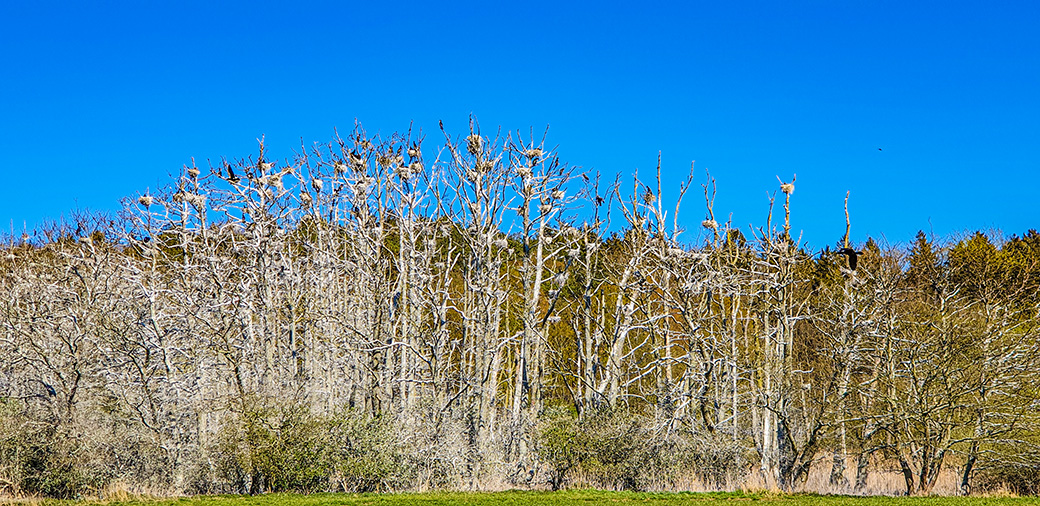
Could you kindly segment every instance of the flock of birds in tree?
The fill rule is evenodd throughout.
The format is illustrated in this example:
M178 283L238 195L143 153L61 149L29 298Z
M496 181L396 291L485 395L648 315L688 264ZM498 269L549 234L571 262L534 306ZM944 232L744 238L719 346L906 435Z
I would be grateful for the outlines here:
M862 254L862 252L855 251L854 249L847 247L843 247L836 253L846 256L849 268L852 272L856 270L858 261L858 256ZM229 174L228 180L234 183L240 179L235 174L229 164L225 164ZM603 199L597 196L597 204L601 204ZM882 147L877 149L881 151ZM647 188L648 192L650 189L648 186ZM652 195L650 192L648 195Z

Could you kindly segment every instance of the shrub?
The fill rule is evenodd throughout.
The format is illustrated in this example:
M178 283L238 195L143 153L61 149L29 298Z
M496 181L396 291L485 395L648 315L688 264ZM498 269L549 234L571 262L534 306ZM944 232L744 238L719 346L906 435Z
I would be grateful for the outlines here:
M25 493L60 498L74 498L81 494L88 486L88 481L78 467L75 458L79 446L75 439L60 433L56 426L45 426L40 430L29 433L19 442L22 446L19 450L17 459L21 468L20 489Z
M639 490L645 487L648 478L661 468L653 436L638 417L620 410L604 409L579 418L573 411L565 408L552 408L543 418L539 431L539 456L548 466L548 480L553 489L558 489L565 485L570 475L579 474L585 479L600 487L630 490Z
M100 486L99 480L91 480L82 470L82 463L78 461L82 454L79 441L76 437L56 422L35 420L26 415L21 402L8 399L0 399L0 491L5 488L10 492L61 498L75 498L91 486Z
M1040 495L1040 452L1035 451L1024 455L1018 455L1015 462L1005 462L991 463L989 467L979 473L978 482L978 488L982 490L997 490L1005 488L1018 495Z
M320 416L298 403L273 408L273 401L253 398L245 402L241 415L224 426L219 437L216 451L218 475L236 491L252 493L285 491L312 492L339 489L346 491L366 492L384 490L401 481L402 469L400 454L395 447L393 434L382 418L363 415L355 411L344 411L331 416Z
M238 491L252 493L286 491L308 492L326 490L333 466L333 447L330 443L328 421L314 415L304 406L293 404L276 408L268 401L252 398L244 402L242 412L237 420L225 425L218 440L218 473Z
M383 417L371 417L352 410L342 412L330 420L333 438L330 440L335 443L334 453L336 475L340 486L344 491L361 492L371 492L388 490L407 482L405 468L391 428Z
M644 490L648 488L675 488L683 479L696 478L705 488L726 489L731 479L740 478L745 459L741 445L713 434L668 433L654 429L651 419L616 409L603 409L578 417L572 409L556 407L548 410L538 426L539 456L547 466L547 482L554 489L559 489L573 481L583 481L582 485L629 490Z
M16 403L8 399L0 398L0 495L5 493L12 494L17 493L21 474L21 467L18 462L17 451L19 447L19 423Z

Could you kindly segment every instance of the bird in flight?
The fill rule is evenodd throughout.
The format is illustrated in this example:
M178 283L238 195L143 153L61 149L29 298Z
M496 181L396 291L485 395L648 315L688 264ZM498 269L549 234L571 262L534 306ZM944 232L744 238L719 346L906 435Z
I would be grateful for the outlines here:
M853 271L857 269L858 256L862 254L862 252L858 252L850 248L845 247L836 252L846 256L848 261L849 268Z

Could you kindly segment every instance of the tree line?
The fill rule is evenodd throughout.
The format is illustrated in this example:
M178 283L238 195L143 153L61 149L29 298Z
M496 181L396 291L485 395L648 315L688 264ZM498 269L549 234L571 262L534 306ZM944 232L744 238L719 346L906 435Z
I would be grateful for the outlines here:
M467 135L431 142L418 132L369 137L361 128L281 162L269 159L263 142L256 158L186 166L165 189L128 198L117 216L83 214L7 240L0 265L0 491L72 496L117 482L165 492L366 490L591 485L613 488L678 488L692 480L712 489L754 484L787 490L805 487L811 471L825 470L832 490L866 492L870 474L896 470L907 494L931 492L942 473L955 473L962 494L1001 483L1035 493L1039 468L1040 234L1007 237L982 233L938 240L921 232L908 248L866 243L850 263L849 226L835 247L813 253L790 232L794 181L780 183L763 227L742 230L716 218L714 178L697 185L693 172L664 203L660 170L645 179L587 173L561 162L542 136L483 135L473 122ZM694 243L678 218L680 205L704 207L703 241Z

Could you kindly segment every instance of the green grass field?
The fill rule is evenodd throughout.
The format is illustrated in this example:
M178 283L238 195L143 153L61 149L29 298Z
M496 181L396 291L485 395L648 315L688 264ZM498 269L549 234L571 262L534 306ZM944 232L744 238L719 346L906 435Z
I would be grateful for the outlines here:
M317 494L313 495L271 494L256 496L205 496L164 500L106 501L102 504L120 505L221 506L275 506L279 505L298 506L399 506L412 505L435 506L482 506L505 505L537 506L606 505L641 504L657 506L756 502L795 506L836 505L850 504L860 506L923 505L1040 505L1040 498L994 497L913 497L909 498L875 497L725 493L633 493L584 490L557 492L516 491L488 493L449 493L445 492L412 494ZM97 504L90 501L27 501L33 504L63 505L68 504Z

